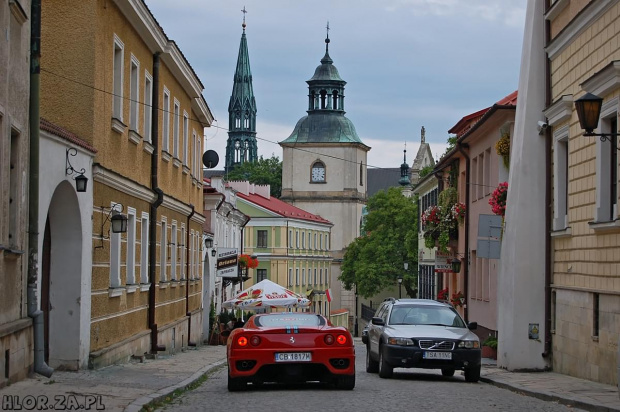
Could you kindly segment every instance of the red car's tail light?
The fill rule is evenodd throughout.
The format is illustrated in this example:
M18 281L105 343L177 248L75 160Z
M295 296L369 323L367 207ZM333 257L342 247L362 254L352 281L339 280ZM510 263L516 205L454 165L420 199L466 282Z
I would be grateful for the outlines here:
M248 342L248 339L244 336L242 336L237 339L237 343L238 345L243 347L247 346Z
M257 346L261 343L261 339L260 337L255 335L256 336L252 336L250 340L250 344L253 346Z
M330 334L326 335L325 334L324 341L327 345L331 345L333 344L335 340L334 341L334 336Z
M343 345L347 343L347 337L344 335L338 335L336 339L336 340L339 344Z

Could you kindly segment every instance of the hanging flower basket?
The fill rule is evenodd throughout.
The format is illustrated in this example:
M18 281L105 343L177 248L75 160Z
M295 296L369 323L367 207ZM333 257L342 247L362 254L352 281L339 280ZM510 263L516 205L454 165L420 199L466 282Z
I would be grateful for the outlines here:
M508 132L504 132L496 143L495 148L498 155L501 156L505 167L509 168L510 144L510 135Z
M259 263L257 258L253 258L253 257L246 254L240 254L238 260L239 268L246 269L248 268L253 269L257 267Z
M493 192L489 200L489 204L492 208L492 212L497 215L504 217L505 215L507 195L508 183L504 182L499 184L497 188Z

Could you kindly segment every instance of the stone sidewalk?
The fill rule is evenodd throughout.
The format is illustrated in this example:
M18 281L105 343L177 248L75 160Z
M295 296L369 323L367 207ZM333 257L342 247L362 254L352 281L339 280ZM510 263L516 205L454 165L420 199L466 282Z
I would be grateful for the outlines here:
M200 346L169 356L160 356L156 359L137 360L96 370L73 372L55 371L50 379L38 375L34 377L11 385L0 390L0 410L40 410L44 405L49 409L59 409L64 406L67 410L97 410L138 412L145 406L163 400L177 390L185 388L213 370L225 366L226 346ZM522 373L512 372L496 367L495 362L484 359L481 381L546 400L553 401L590 411L620 411L620 400L617 388L552 372ZM356 338L356 345L363 344Z

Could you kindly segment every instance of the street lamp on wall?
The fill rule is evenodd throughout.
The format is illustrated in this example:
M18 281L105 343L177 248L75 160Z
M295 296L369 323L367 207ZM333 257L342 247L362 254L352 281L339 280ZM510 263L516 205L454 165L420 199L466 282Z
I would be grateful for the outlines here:
M69 176L73 175L74 173L78 175L73 178L76 183L76 192L86 192L88 179L84 174L85 173L85 169L78 170L74 169L69 160L69 156L77 156L77 149L73 148L66 148L66 165L65 174Z
M585 95L575 101L575 106L579 119L580 127L585 130L584 136L599 136L602 142L607 141L614 143L616 142L612 138L618 138L618 133L594 133L594 131L598 126L599 119L603 101L603 98L602 98L590 93L586 93Z
M451 262L452 270L453 273L460 273L461 267L461 262L458 258L454 258Z
M113 233L127 233L127 224L128 220L127 216L122 213L123 209L123 205L119 203L114 203L102 223L101 232L101 245L95 246L95 248L103 248L103 239L109 239L109 233L110 229ZM104 226L107 221L110 221L110 228L108 232L108 237L104 233ZM104 209L102 206L102 212Z

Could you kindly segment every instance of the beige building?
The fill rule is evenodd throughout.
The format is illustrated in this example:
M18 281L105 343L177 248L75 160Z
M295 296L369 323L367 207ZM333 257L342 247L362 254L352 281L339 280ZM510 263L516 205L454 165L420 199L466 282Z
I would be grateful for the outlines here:
M27 304L28 268L28 208L29 144L30 48L31 2L27 0L5 1L0 3L0 28L2 28L3 40L0 44L0 211L0 275L2 279L0 291L0 354L0 370L6 371L0 376L0 388L26 377L33 367L33 328Z
M47 283L50 304L47 310L50 365L70 368L97 367L124 360L133 355L172 353L200 341L202 333L202 226L204 222L201 167L203 128L209 126L213 117L201 93L203 86L175 42L168 38L142 0L88 1L78 2L62 0L44 3L42 15L42 44L41 115L49 122L76 136L97 151L85 174L89 179L89 192L77 194L78 198L91 195L91 210L78 212L89 216L88 221L66 218L62 227L82 227L86 239L80 248L59 258L54 252L58 246L53 213L49 214L50 240L43 239L43 254L51 250L50 268L41 277ZM82 272L81 285L70 293L62 289L80 280L78 272L66 270L72 261L84 262L85 256L92 260L88 275ZM126 230L115 234L110 224L120 216L126 218ZM80 302L76 314L65 302ZM55 195L48 208L54 210ZM66 236L78 236L67 231Z
M555 0L545 12L544 17L549 26L549 41L544 45L549 62L549 98L544 112L550 129L547 137L551 151L548 160L553 170L550 195L553 200L551 243L551 334L554 371L609 384L618 384L618 345L620 337L620 218L618 207L618 183L619 153L617 136L603 142L597 137L584 137L573 102L590 92L604 100L596 133L617 133L620 92L620 0L575 1Z

